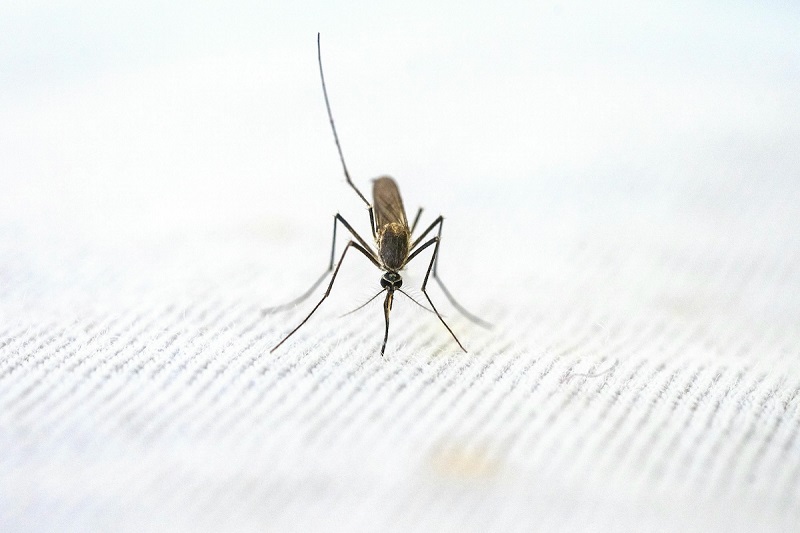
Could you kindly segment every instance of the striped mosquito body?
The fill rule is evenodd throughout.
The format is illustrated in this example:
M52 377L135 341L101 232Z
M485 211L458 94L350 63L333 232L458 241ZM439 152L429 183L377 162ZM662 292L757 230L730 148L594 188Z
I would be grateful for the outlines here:
M391 177L385 176L373 180L373 201L371 205L353 182L347 169L332 116L322 67L319 33L317 39L318 63L326 108L338 153L347 183L367 206L375 248L369 245L339 213L334 216L333 238L328 268L306 292L294 300L283 305L263 310L266 314L291 307L303 301L332 273L325 293L307 316L272 349L273 352L306 323L330 294L336 277L349 250L353 247L383 272L380 282L382 289L368 303L385 291L384 307L385 330L381 351L383 356L388 338L389 320L395 292L400 292L419 305L425 307L402 290L403 281L400 271L421 252L433 246L433 251L421 289L430 307L461 349L466 350L434 305L427 291L427 284L431 274L453 306L468 319L485 327L490 325L468 312L455 300L439 278L437 273L438 255L442 231L443 217L439 216L416 238L412 237L422 211L420 207L410 227L397 184ZM335 262L337 228L340 223L347 229L351 237L337 262ZM429 237L436 228L436 234Z
M386 326L384 339L381 351L383 355L388 337L389 317L392 306L394 291L402 288L402 278L398 271L402 269L408 261L411 247L411 234L402 200L396 182L388 176L384 176L373 181L373 208L375 224L375 239L381 266L386 271L381 280L381 285L386 292L386 297L384 303L384 313Z
M411 233L397 184L392 178L385 176L373 181L373 206L376 229L376 243L381 261L386 270L397 271L403 268L407 262L411 244Z

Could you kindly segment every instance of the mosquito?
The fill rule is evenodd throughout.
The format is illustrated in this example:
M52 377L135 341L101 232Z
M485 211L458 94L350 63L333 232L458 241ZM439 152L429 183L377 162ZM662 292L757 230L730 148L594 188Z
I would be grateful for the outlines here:
M341 164L347 182L367 207L370 221L370 227L377 251L370 246L340 214L334 215L333 235L329 265L325 271L304 294L288 303L264 310L265 315L292 307L306 300L332 271L331 279L323 296L303 320L270 351L275 351L308 321L330 294L337 275L349 250L354 248L383 272L380 282L382 290L367 302L368 303L381 294L386 293L383 305L385 322L385 330L381 351L383 357L387 343L391 311L395 292L400 292L419 305L425 307L402 290L403 281L400 272L411 261L426 249L433 247L433 252L421 288L432 310L461 349L467 351L435 306L427 291L427 284L431 276L438 284L449 301L460 313L473 322L487 328L491 325L470 313L457 302L438 276L437 269L443 222L443 216L439 216L416 238L412 237L423 210L419 208L410 228L397 183L391 177L383 176L373 180L373 204L369 202L352 180L346 165L331 111L322 65L320 38L319 32L317 38L318 65L326 109ZM343 225L352 236L337 262L335 258L337 230L339 224ZM437 234L425 240L435 229Z

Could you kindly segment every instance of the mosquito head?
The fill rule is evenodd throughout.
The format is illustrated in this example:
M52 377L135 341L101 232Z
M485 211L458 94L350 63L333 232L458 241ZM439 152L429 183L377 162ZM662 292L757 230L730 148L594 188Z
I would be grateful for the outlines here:
M402 279L399 273L393 271L389 271L384 274L381 279L381 285L384 289L388 289L390 292L402 288Z

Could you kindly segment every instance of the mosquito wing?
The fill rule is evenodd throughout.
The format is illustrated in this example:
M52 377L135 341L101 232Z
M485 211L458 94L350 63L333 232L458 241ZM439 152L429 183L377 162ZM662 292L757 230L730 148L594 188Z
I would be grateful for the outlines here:
M396 183L391 177L385 176L373 180L373 209L377 228L380 228L390 223L398 223L407 229L408 223L402 200Z

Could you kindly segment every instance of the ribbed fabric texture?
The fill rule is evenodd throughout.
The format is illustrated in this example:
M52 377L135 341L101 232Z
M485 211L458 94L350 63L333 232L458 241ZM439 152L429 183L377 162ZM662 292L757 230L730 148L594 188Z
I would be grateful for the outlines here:
M506 210L500 240L484 229L466 239L454 217L445 232L440 273L463 303L496 325L488 332L457 315L434 285L430 292L470 353L461 352L435 317L402 297L396 301L386 358L379 355L383 319L380 300L347 317L337 317L371 296L381 274L362 259L348 258L333 296L307 326L272 355L268 350L312 308L313 298L289 312L262 317L261 308L302 292L324 266L329 225L321 216L311 244L249 235L203 233L135 245L96 246L42 225L35 236L7 222L3 227L2 328L0 332L0 516L4 531L59 530L346 530L793 531L800 522L800 331L797 326L800 252L795 225L771 226L772 216L791 218L798 209L776 194L747 210L722 209L728 224L673 215L665 219L652 204L644 216L627 210L586 225L551 223L552 231L534 234L533 227L547 228L553 210ZM407 287L415 297L427 259L411 267ZM493 225L495 208L475 206L472 220ZM512 250L507 245L527 240L535 254Z

